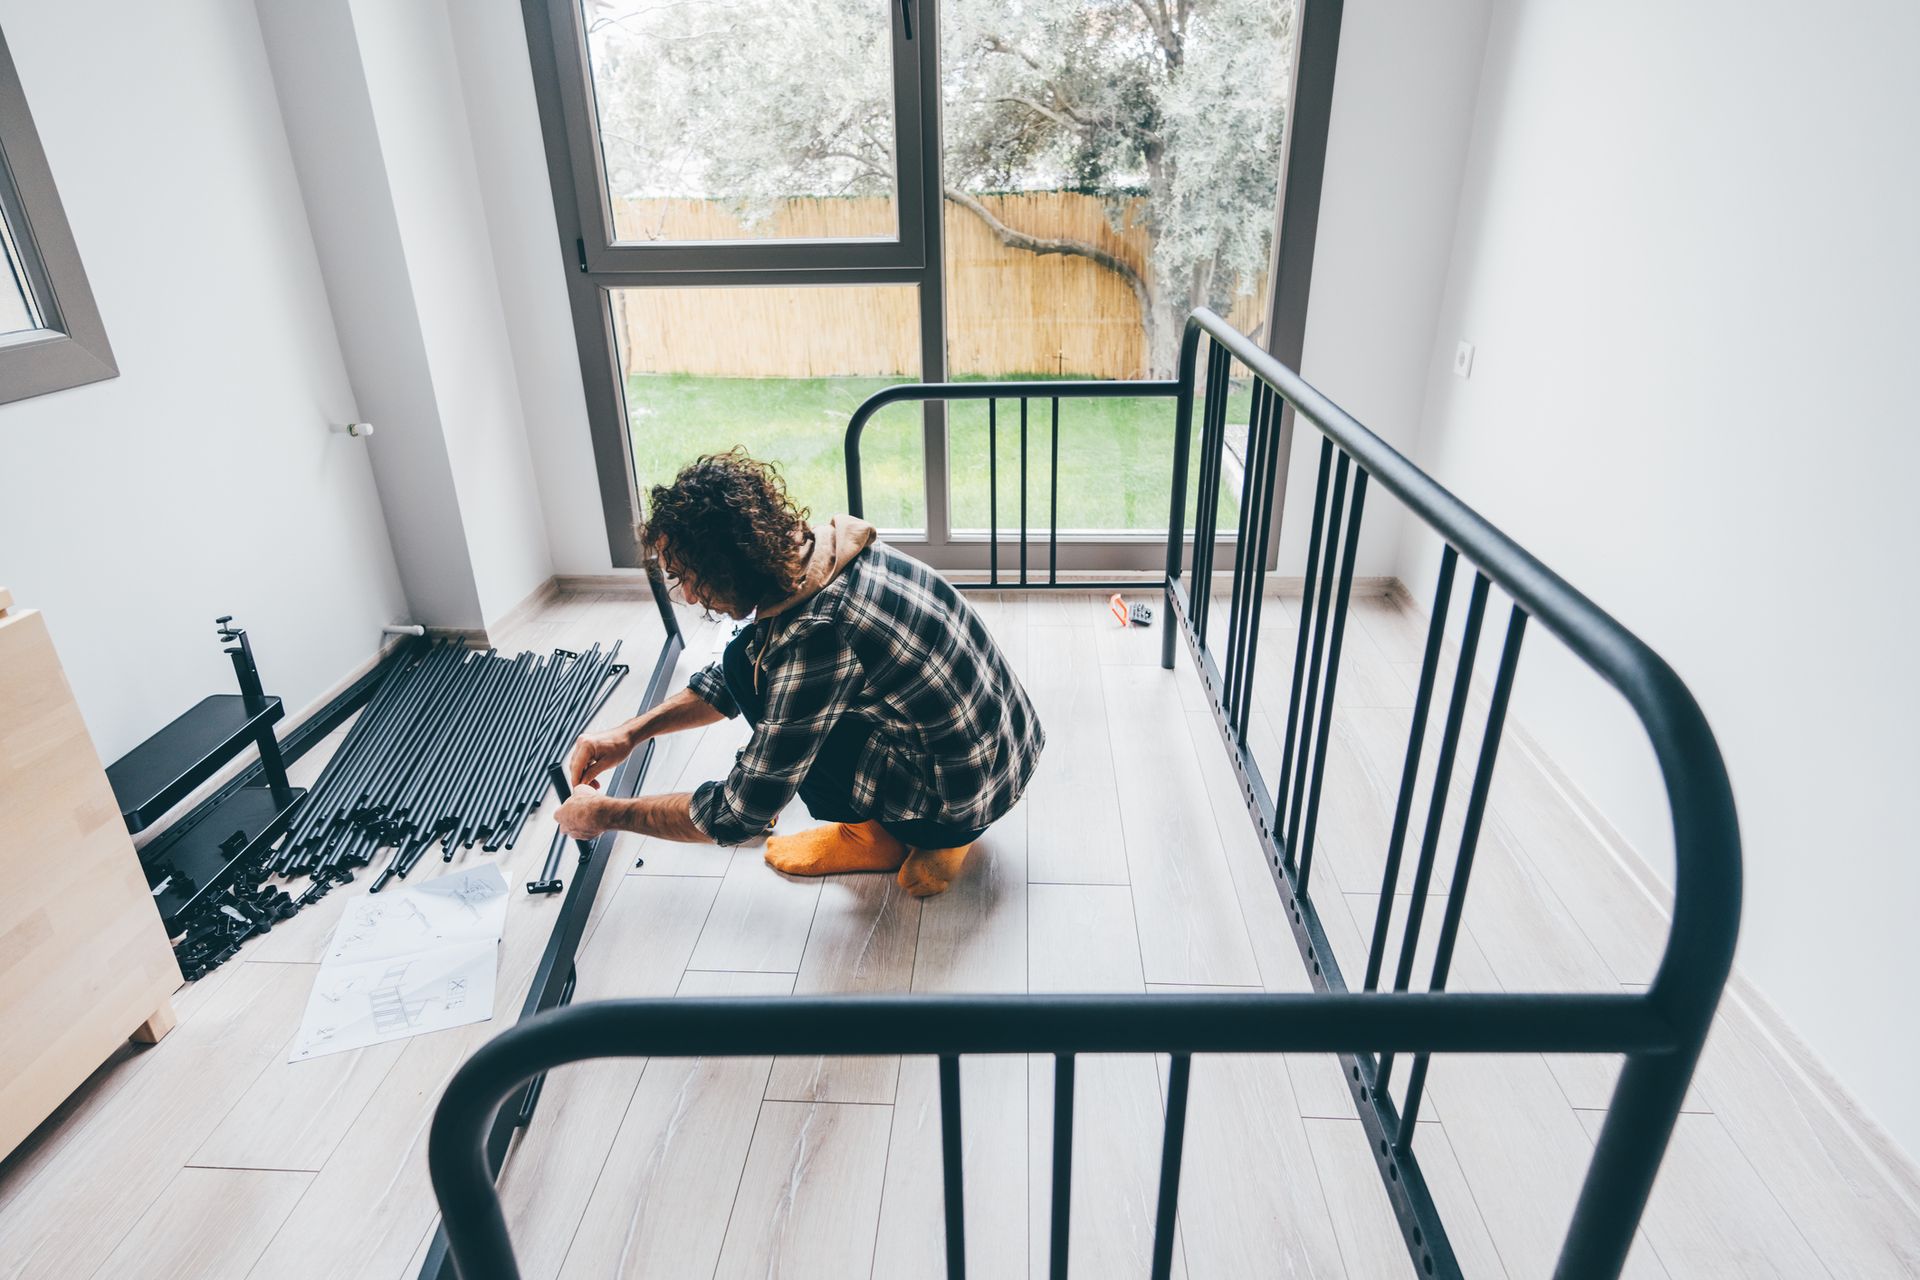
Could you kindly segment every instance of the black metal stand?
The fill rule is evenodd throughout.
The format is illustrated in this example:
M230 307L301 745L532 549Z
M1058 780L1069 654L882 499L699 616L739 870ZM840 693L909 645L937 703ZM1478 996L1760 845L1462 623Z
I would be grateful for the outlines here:
M259 855L283 830L304 791L290 786L274 725L284 716L281 700L265 693L245 630L231 626L231 615L217 619L218 635L226 643L240 693L207 697L110 766L107 771L130 832L144 830L251 744L258 749L257 769L264 784L225 789L141 852L162 922L172 936L183 933L188 917L228 886L238 868Z

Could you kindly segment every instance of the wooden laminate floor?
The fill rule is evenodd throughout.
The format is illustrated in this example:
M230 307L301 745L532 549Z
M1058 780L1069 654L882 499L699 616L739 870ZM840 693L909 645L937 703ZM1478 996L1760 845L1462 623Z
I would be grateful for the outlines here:
M1121 631L1093 598L975 597L1034 696L1051 741L1022 806L983 839L953 892L916 902L883 875L787 880L765 867L760 852L622 841L580 953L578 998L835 992L1306 990L1309 985L1190 667L1158 669L1158 629ZM427 1119L451 1071L517 1012L557 901L516 894L508 920L495 1021L291 1066L284 1061L327 936L364 874L177 997L180 1026L157 1047L123 1050L0 1168L0 1277L407 1277L417 1271L436 1219L424 1160ZM941 1266L938 1084L930 1060L597 1061L557 1072L502 1181L524 1276L938 1276ZM1675 1136L1628 1274L1677 1277L1920 1276L1920 1218L1904 1175L1875 1160L1754 1018L1728 1003ZM1175 1274L1193 1277L1413 1275L1337 1066L1330 1058L1202 1058L1194 1070ZM1524 745L1503 750L1451 985L1468 989L1602 990L1647 982L1665 929L1659 909ZM1436 1060L1416 1151L1469 1276L1547 1275L1618 1066L1612 1060L1510 1057ZM1380 874L1425 624L1391 597L1357 599L1345 644L1320 822L1315 893L1339 964L1358 974L1381 897ZM965 1059L963 1074L970 1275L1045 1275L1053 1066L1049 1059ZM1078 1069L1072 1234L1074 1274L1106 1279L1148 1271L1165 1062L1094 1057ZM643 664L660 637L649 601L577 595L556 600L497 644L531 649L623 638ZM1263 765L1276 771L1298 612L1292 600L1267 600L1252 730ZM735 723L664 741L648 787L681 788L724 773L744 735ZM511 884L530 878L552 828L537 821L504 859ZM687 669L711 659L723 632L689 615ZM638 697L638 679L624 686L607 720ZM299 762L296 782L319 770L324 748Z

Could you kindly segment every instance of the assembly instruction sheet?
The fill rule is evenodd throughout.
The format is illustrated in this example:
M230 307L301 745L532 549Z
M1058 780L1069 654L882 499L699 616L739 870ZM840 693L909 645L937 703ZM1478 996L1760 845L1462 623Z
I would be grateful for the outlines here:
M294 1062L490 1019L493 1010L499 948L506 917L508 886L498 866L489 863L394 891L360 895L350 903L323 958L289 1061Z

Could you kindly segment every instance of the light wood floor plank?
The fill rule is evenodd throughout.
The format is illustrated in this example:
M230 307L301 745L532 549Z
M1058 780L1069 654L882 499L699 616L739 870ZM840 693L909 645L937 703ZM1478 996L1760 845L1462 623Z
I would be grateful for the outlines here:
M1141 992L1144 984L1132 893L1127 886L1034 884L1029 887L1029 936L1027 942L1031 989L1037 992Z
M1324 1188L1348 1274L1359 1278L1425 1273L1410 1253L1381 1181L1378 1162L1358 1119L1334 1120L1317 1118L1306 1120L1318 1176ZM1439 1126L1422 1126L1418 1144L1419 1163L1463 1275L1470 1277L1501 1277L1507 1275Z
M1027 1267L1028 1170L1027 1061L1024 1057L980 1056L961 1060L963 1199L968 1222L966 1235L968 1274L988 1277L1024 1275ZM935 1276L945 1273L943 1170L941 1158L941 1121L936 1059L911 1057L902 1062L871 1278Z
M923 903L907 894L891 874L859 874L823 878L820 899L794 987L795 994L905 994L911 987ZM795 1101L893 1103L900 1062L897 1057L776 1058L767 1088L768 1099Z
M196 1280L242 1280L312 1179L310 1173L287 1171L183 1168L95 1274L102 1277L141 1276L192 1278Z
M13 1199L0 1223L0 1276L90 1276L173 1180L189 1152L211 1132L232 1102L286 1046L296 1028L314 972L307 966L240 964L236 973L194 1018L151 1049L152 1063L116 1092Z
M651 770L645 793L695 791L702 782L724 780L733 767L736 755L751 737L751 728L743 719L737 718L662 739L662 749L672 746L657 775ZM709 844L667 841L649 837L623 837L616 847L616 866L632 874L724 876L731 867L735 850Z
M1427 618L1396 593L1366 596L1355 594L1350 603L1350 626L1356 623L1365 630L1384 659L1391 663L1420 663L1424 655L1427 631Z
M1491 808L1503 819L1515 845L1566 905L1620 983L1649 983L1665 945L1666 921L1595 835L1561 797L1535 763L1511 739L1502 746L1490 794Z
M784 876L765 863L760 847L735 849L691 962L692 968L735 971L796 972L802 959L821 889L819 879Z
M1906 1203L1828 1108L1812 1092L1748 1014L1729 999L1723 1002L1697 1072L1696 1085L1738 1148L1756 1168L1780 1205L1837 1277L1920 1277L1920 1213Z
M1833 1274L1816 1256L1714 1116L1684 1114L1677 1121L1648 1204L1643 1231L1671 1275L1705 1280L1771 1277L1790 1280ZM1595 1112L1579 1113L1591 1138L1597 1139L1604 1116Z
M407 1042L395 1041L293 1064L277 1056L242 1095L211 1135L193 1152L188 1164L222 1168L318 1171L393 1066Z
M1592 1155L1592 1143L1544 1061L1536 1055L1438 1055L1433 1058L1427 1087L1456 1157L1509 1274L1550 1275L1564 1239L1571 1212ZM1455 956L1457 990L1493 990L1497 984L1473 940L1463 936ZM1667 1275L1642 1230L1624 1273L1632 1277ZM1396 1069L1404 1076L1412 1065L1403 1058Z
M1148 981L1235 985L1258 983L1260 973L1247 937L1192 739L1178 730L1183 712L1169 675L1157 667L1103 669L1115 766L1145 974Z
M500 1180L501 1195L523 1277L550 1277L557 1274L600 1174L617 1128L646 1066L645 1060L612 1058L569 1065L549 1075L534 1123L520 1136ZM609 911L578 957L575 1002L622 997L664 997L677 992L705 916L720 886L710 877L624 877L613 881Z
M716 1280L772 1276L840 1278L871 1271L892 1117L891 1106L768 1101L762 1104L717 1268Z
M762 1058L655 1059L647 1062L622 1116L601 1112L597 1121L614 1134L567 1250L560 1276L568 1278L708 1276L715 1270L754 1130L772 1059ZM684 996L772 996L791 992L790 974L688 972L677 994ZM529 1211L539 1212L539 1201L529 1201Z
M1310 975L1304 965L1277 888L1266 865L1239 792L1234 788L1225 747L1210 716L1188 713L1188 729L1200 755L1208 795L1221 836L1223 849L1265 990L1303 992L1314 990ZM1331 1055L1287 1055L1286 1059L1301 1115L1351 1116L1354 1106L1337 1058Z
M1152 1059L1144 1056L1088 1055L1077 1059L1070 1252L1072 1276L1141 1275L1150 1263L1163 1111L1161 1088ZM1035 992L1141 992L1141 961L1130 890L1123 886L1032 885L1029 983ZM1052 1231L1046 1189L1051 1187L1054 1062L1050 1057L1029 1058L1030 1193L1029 1244L1034 1273L1044 1275Z
M1320 1181L1301 1176L1314 1162L1291 1075L1292 1059L1279 1055L1209 1055L1193 1059L1185 1150L1181 1180L1180 1219L1186 1260L1194 1276L1372 1274L1343 1269L1334 1226ZM1161 1058L1163 1091L1166 1066Z
M1033 646L1026 685L1049 739L1025 797L1030 847L1029 874L1034 881L1126 884L1128 869L1104 695L1092 628L1056 627L1043 632L1043 642Z
M1027 989L1028 871L1026 807L1023 803L988 831L974 847L959 878L947 892L923 901L913 977L914 993L1023 991Z
M1103 1277L1146 1274L1150 1265L1156 1207L1159 1154L1164 1121L1164 1102L1154 1060L1144 1056L1082 1055L1076 1061L1069 1277ZM1046 1275L1051 1242L1050 1191L1051 1186L1054 1061L1047 1056L1028 1059L1029 1171L1029 1250L1031 1275ZM1186 1275L1185 1258L1177 1239L1174 1255L1174 1276Z

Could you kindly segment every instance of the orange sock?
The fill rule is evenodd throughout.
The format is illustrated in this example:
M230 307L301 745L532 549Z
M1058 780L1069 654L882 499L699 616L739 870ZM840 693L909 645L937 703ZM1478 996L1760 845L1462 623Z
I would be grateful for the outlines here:
M958 877L971 848L970 844L953 848L912 851L898 869L898 882L912 897L925 897L945 892Z
M790 875L813 876L848 872L897 870L907 858L907 848L876 821L855 824L831 823L795 835L770 837L766 842L765 861L779 871Z

